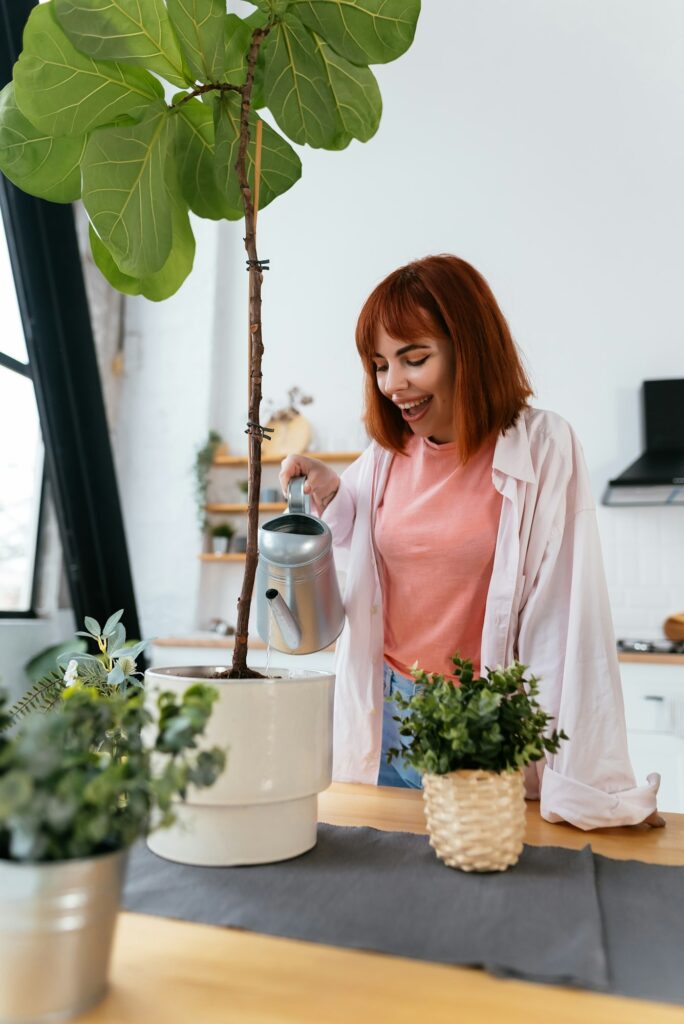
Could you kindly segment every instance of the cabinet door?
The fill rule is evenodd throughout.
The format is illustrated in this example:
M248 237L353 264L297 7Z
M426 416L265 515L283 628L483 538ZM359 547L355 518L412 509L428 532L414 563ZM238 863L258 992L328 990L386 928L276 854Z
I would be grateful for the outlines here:
M684 813L684 739L678 736L666 733L634 731L630 730L627 735L630 755L638 786L645 784L647 775L652 772L657 772L662 776L658 798L658 810L680 813Z

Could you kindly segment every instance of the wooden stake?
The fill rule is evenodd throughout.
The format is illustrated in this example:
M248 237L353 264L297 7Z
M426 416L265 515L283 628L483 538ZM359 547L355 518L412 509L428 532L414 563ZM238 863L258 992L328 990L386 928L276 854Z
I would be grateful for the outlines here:
M256 230L259 202L259 197L261 166L262 146L263 121L257 117L255 143L255 171L253 197L254 215L254 229ZM250 319L248 311L248 398L247 403L249 409L250 391L250 371L252 359L252 335ZM249 308L249 295L248 297L248 310Z

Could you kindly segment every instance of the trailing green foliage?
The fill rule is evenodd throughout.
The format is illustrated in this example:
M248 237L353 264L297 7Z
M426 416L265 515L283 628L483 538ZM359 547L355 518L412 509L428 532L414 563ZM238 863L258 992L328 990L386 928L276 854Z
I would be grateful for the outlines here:
M60 699L65 686L63 672L52 670L47 673L26 692L8 711L4 721L4 728L8 728L31 712L38 711L44 712L52 709ZM0 731L3 727L0 723Z
M53 667L26 692L8 711L7 724L15 724L30 712L50 710L55 707L66 690L76 684L89 686L105 696L118 692L134 693L143 687L142 675L138 672L136 660L145 648L146 641L127 641L125 626L120 622L124 610L119 610L108 618L103 628L93 617L85 617L85 630L77 632L76 636L91 640L99 653L95 655L88 653L83 640L76 640L70 649L63 644L54 649Z
M548 723L553 719L538 705L539 681L535 676L525 677L526 666L514 661L508 668L487 669L485 677L474 679L472 661L461 659L457 654L452 657L459 682L455 684L443 676L416 669L411 673L422 688L408 700L397 694L387 700L394 700L399 710L408 712L405 718L394 718L400 722L399 733L411 741L400 750L395 747L388 752L388 762L399 756L421 773L442 774L463 769L481 769L499 772L517 770L543 757L545 751L556 753L561 741L569 739L562 730L548 732Z
M338 150L355 138L365 143L377 131L382 109L380 91L368 65L395 60L412 44L421 0L258 0L249 18L226 13L226 0L50 0L33 8L24 33L24 45L11 82L0 94L0 170L22 189L39 197L65 203L82 197L91 224L90 239L96 264L115 289L159 301L176 292L192 268L195 246L187 210L211 219L240 219L244 211L236 170L241 106L254 30L266 32L256 62L249 106L250 143L247 153L247 175L254 190L256 111L267 106L282 133L295 143ZM301 175L301 161L285 137L264 122L259 202L260 210L292 187ZM168 102L160 78L184 91Z
M210 472L218 447L224 440L218 431L209 430L206 443L196 450L195 463L195 496L198 520L198 525L203 533L208 530L209 524L205 508L206 504Z
M68 689L50 715L30 714L15 736L5 741L0 735L0 857L17 861L43 862L94 856L125 848L153 828L167 826L174 821L174 799L184 796L189 785L205 787L213 783L225 766L225 753L218 748L196 753L197 739L203 733L217 695L214 689L198 684L186 690L180 702L173 693L162 693L158 699L158 731L154 727L151 713L143 707L143 694L131 696L120 692L104 695L94 688L78 684ZM0 694L0 724L3 717L4 698Z

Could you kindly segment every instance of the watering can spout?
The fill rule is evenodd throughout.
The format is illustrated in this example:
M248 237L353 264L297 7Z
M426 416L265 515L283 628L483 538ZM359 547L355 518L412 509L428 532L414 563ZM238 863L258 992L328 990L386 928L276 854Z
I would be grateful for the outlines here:
M284 641L293 652L300 646L302 637L301 630L292 612L278 590L270 587L264 594L268 603L269 609Z

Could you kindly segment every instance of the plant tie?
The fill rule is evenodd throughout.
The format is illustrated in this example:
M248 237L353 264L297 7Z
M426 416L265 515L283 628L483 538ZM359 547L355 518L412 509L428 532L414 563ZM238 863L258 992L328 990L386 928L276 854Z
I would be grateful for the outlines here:
M246 268L248 271L253 268L255 268L262 272L270 269L269 265L270 261L269 259L252 259L248 258L246 261Z
M248 419L247 424L247 428L244 433L260 438L262 440L271 440L270 434L274 431L275 428L260 425L254 421Z

